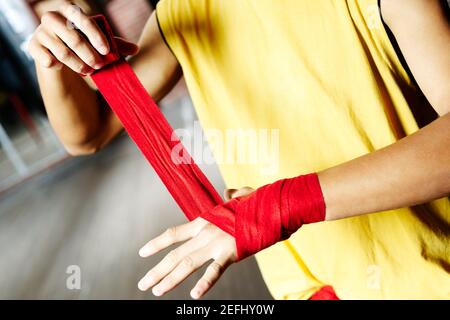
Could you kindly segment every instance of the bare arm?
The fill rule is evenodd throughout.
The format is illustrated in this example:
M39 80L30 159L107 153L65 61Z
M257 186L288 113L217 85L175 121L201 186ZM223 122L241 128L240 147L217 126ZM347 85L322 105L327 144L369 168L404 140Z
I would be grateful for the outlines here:
M437 0L384 0L381 5L384 18L395 36L415 78L428 99L441 118L414 134L386 148L322 172L319 176L327 205L327 220L333 220L358 215L420 204L448 195L450 190L450 28L442 2Z
M384 20L393 33L410 68L417 82L431 104L440 116L444 115L450 111L450 25L446 0L381 0L381 7Z
M330 169L321 172L319 176L327 207L326 215L328 220L334 220L362 214L376 212L421 204L448 195L450 191L450 114L447 114L416 133L386 148Z
M108 47L106 39L96 25L85 15L68 3L64 2L59 11L48 12L42 18L42 23L38 28L30 44L29 50L35 60L40 87L46 109L52 126L69 153L76 155L87 154L94 152L108 143L123 129L116 116L107 108L101 106L102 101L94 90L78 73L86 74L101 67L101 54L107 53ZM158 27L155 14L153 14L146 25L139 43L140 48L139 53L129 61L144 86L153 97L158 100L164 97L179 79L181 75L181 70L176 59L164 42ZM137 46L119 39L124 55L136 54ZM67 20L73 21L88 38L88 41L76 31L67 27Z

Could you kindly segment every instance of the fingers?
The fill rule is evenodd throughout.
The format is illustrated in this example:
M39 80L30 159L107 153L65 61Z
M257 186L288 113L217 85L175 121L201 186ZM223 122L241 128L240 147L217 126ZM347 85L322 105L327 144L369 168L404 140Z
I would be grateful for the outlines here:
M108 40L93 19L83 13L80 8L65 0L58 11L51 11L44 13L41 19L41 24L36 30L30 42L29 49L30 53L38 64L46 68L51 68L55 66L65 65L75 72L83 74L89 74L102 67L102 55L106 54L110 51ZM129 51L133 49L128 47Z
M153 295L160 296L173 289L190 275L210 260L215 260L207 269L205 273L191 292L191 296L196 299L204 295L216 282L230 264L236 261L236 247L234 238L214 225L209 223L202 219L198 219L199 222L194 221L189 224L184 225L173 231L168 232L170 240L165 239L164 234L152 241L153 252L157 248L166 246L169 243L188 237L188 234L195 234L193 238L176 249L171 251L168 255L142 278L138 285L140 290L145 291L152 287ZM192 230L186 230L190 224Z
M148 257L178 242L185 241L195 236L200 231L203 226L207 224L206 220L200 219L196 219L184 225L168 228L164 233L150 241L139 250L139 255L144 258Z
M254 192L254 189L249 187L244 187L240 189L226 189L224 192L224 197L226 201L228 201L235 198L240 197L246 196Z
M63 64L77 73L85 75L91 73L96 65L100 58L97 53L86 44L86 40L73 29L69 29L65 23L65 19L57 12L47 12L42 17L41 24L36 30L30 42L29 51L37 63L45 68L51 68L56 65ZM79 57L77 51L81 52ZM54 61L55 58L58 62ZM51 58L49 55L51 52Z
M176 249L171 251L153 268L144 276L138 284L138 288L144 292L158 283L165 277L174 270L177 265L182 261L184 261L183 264L186 267L192 267L200 262L197 261L202 257L198 256L194 256L196 262L194 265L194 261L190 254L204 246L204 244L196 239L194 239L184 244ZM206 254L209 252L202 252ZM164 293L160 293L160 295Z
M75 72L86 75L93 71L88 65L87 65L79 58L66 46L57 38L51 35L44 31L38 32L37 38L41 46L45 48L52 53L52 54L57 60L65 65L71 69Z
M190 294L193 299L198 299L205 295L214 285L218 280L225 270L229 264L227 260L222 258L214 261L209 265L201 279L196 283L195 287L191 290Z
M173 289L178 285L190 275L198 269L205 263L210 260L209 252L205 250L199 250L183 258L173 271L166 276L154 287L152 291L155 296L160 296Z
M65 65L77 73L85 74L90 74L95 70L103 67L103 56L110 52L110 46L107 37L92 18L84 14L80 8L65 0L57 12L55 11L46 12L41 19L41 24L35 32L30 42L29 49L30 53L38 64L46 68L61 67L61 64ZM118 47L121 54L126 55L133 55L137 53L138 49L137 45L131 43L120 38L116 38Z
M71 22L87 37L89 41L97 51L104 55L108 54L110 49L108 41L106 37L95 22L88 16L83 13L80 8L74 5L69 2L64 2L60 7L59 11L67 20Z
M61 69L62 65L52 54L49 50L38 43L32 45L30 44L29 48L29 52L42 67L52 69L52 68L57 69Z
M102 59L100 55L91 45L79 32L72 28L67 27L67 21L64 17L57 13L50 13L44 17L42 26L46 30L48 34L52 34L62 42L61 45L65 45L81 59L85 64L94 69L100 69L102 66Z

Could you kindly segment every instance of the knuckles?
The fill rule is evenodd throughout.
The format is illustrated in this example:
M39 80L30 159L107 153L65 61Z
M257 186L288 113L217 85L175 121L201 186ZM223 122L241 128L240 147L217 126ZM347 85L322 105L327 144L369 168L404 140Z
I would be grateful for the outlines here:
M71 53L69 49L65 47L61 46L61 49L60 47L56 53L55 51L55 53L61 61L67 60L70 57Z
M60 5L58 9L59 12L64 13L68 15L82 12L81 8L69 1L63 1Z
M71 41L71 47L73 47L73 49L78 49L83 46L84 42L84 40L81 35L80 35L76 32L72 32L71 34L71 38L70 43Z
M167 229L166 228L165 235L166 237L171 240L175 240L177 236L177 227L171 227Z
M191 269L194 267L194 262L192 258L193 257L188 256L182 259L181 263L184 268Z
M50 68L54 66L55 62L51 57L47 56L48 57L44 58L43 59L41 62L42 66L46 68Z
M222 267L219 263L215 262L214 262L208 267L212 270L211 271L218 275L219 274L221 273Z
M203 289L204 290L205 290L213 286L213 282L211 280L204 278L198 281L200 282L198 283L199 287Z
M88 56L85 60L85 61L87 64L92 66L96 64L97 61L96 60L94 57L95 56Z
M171 251L167 254L166 258L165 258L168 263L171 264L176 264L178 260L178 255L176 251L177 250L173 250Z
M42 66L45 68L50 68L55 64L55 60L47 53L45 52L41 54L38 53L38 50L42 50L41 49L37 40L34 36L28 44L27 50L31 57Z
M43 14L41 18L41 23L43 26L47 26L51 24L55 21L60 17L59 13L55 11L48 11Z

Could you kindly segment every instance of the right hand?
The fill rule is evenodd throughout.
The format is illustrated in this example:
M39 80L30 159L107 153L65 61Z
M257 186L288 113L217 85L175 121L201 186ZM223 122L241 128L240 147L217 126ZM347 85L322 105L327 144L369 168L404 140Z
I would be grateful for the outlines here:
M65 0L58 11L50 11L45 13L41 19L41 24L36 30L29 44L28 50L36 63L45 68L60 70L64 65L79 74L88 75L102 67L102 56L109 53L110 47L106 37L94 21L88 16L82 12L80 8ZM124 56L136 54L139 46L117 37L115 39L120 52ZM76 25L76 29L71 26Z

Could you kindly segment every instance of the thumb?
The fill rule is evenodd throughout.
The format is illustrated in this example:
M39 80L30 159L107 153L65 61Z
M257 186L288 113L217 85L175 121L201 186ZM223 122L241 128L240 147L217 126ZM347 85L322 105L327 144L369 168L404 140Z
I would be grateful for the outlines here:
M243 197L248 195L255 191L253 190L255 189L248 187L242 187L244 188L236 189L226 189L224 192L224 197L226 201L239 197Z
M124 56L126 56L135 55L139 50L139 46L122 38L118 37L115 37L115 41L120 54Z

